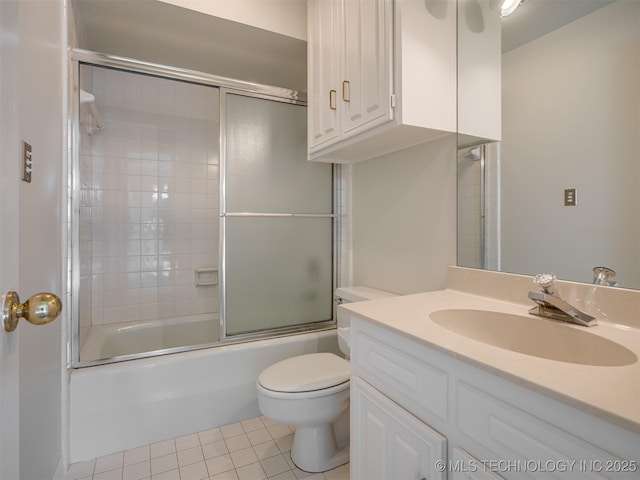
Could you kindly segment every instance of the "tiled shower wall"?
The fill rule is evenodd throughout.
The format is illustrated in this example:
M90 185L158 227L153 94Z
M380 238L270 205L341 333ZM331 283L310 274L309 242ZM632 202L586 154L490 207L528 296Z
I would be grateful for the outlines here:
M215 88L84 65L81 69L81 86L95 96L97 112L104 122L104 130L97 129L87 103L81 106L80 189L80 319L83 326L106 323L155 319L214 312L218 310L218 286L195 286L195 268L218 268L219 161L219 91Z
M458 265L475 268L481 268L481 199L480 172L481 166L480 161L472 161L469 155L463 154L459 157L457 170L458 184ZM485 268L492 270L500 270L500 257L499 232L500 228L499 195L500 155L498 143L486 144L485 163Z

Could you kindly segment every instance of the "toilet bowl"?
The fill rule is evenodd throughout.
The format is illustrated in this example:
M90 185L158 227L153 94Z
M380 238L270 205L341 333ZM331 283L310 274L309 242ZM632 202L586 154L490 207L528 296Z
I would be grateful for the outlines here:
M291 458L297 467L308 472L324 472L349 462L349 361L331 353L314 353L287 358L268 367L258 376L257 387L259 409L264 416L281 423L296 426L291 451ZM336 294L336 303L347 303L391 296L394 294L364 287L338 288ZM349 317L338 311L338 337L340 350L349 358Z

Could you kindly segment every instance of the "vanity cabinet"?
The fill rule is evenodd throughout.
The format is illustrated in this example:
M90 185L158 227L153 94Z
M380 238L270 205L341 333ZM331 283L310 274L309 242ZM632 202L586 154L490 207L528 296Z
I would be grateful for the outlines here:
M371 479L415 479L444 480L447 476L441 468L440 472L437 467L446 461L446 440L441 435L378 392L361 379L354 379L351 384L351 407L354 413L351 426L354 441L351 451L351 466L352 478Z
M352 479L388 478L403 479L438 478L483 480L537 478L637 479L640 473L640 434L608 421L572 404L523 386L516 378L507 378L447 353L445 348L431 346L370 320L351 314L351 373L352 377L351 424ZM408 468L385 477L391 466L403 462Z
M310 160L346 163L372 158L430 140L456 131L456 1L423 2L414 0L308 0L308 144Z

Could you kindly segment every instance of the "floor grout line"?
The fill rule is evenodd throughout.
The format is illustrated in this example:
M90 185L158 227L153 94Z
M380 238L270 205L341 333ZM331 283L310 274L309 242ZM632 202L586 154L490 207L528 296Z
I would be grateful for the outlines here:
M349 463L324 473L307 473L297 468L289 456L294 429L261 416L251 419L166 440L71 465L63 480L272 480L349 480ZM207 459L208 452L214 455ZM139 458L143 460L132 461Z

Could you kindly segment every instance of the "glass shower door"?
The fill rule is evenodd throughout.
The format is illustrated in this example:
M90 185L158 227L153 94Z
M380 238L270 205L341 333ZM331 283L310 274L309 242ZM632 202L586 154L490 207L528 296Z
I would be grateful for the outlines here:
M225 192L221 201L223 285L221 312L227 336L277 329L295 328L332 319L333 265L333 174L331 165L306 161L306 108L299 105L226 92L224 96L223 175Z

